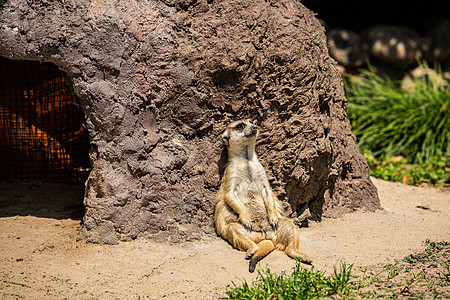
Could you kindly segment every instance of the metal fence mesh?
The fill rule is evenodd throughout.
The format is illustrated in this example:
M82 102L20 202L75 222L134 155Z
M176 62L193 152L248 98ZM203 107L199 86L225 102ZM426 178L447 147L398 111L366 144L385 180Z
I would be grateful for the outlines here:
M86 181L90 167L88 153L90 145L87 131L82 125L85 119L83 112L73 102L73 97L65 82L65 75L54 64L24 61L16 61L0 58L0 181L41 181L45 182L78 183Z

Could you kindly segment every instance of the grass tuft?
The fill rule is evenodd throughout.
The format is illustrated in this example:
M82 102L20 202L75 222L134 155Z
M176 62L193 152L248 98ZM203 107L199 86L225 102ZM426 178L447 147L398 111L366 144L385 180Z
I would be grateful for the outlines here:
M250 285L244 280L239 286L233 282L234 287L227 292L228 299L282 299L286 300L293 299L320 299L327 298L340 299L369 298L392 299L427 299L431 298L444 299L450 299L450 243L446 241L433 242L428 239L423 243L425 247L423 252L409 255L394 263L382 266L370 267L353 271L353 266L342 263L334 269L333 274L326 276L324 272L318 271L313 268L308 269L303 268L297 260L291 274L282 273L278 274L272 273L269 268L264 270L258 269L258 275L255 281Z
M448 84L439 84L434 80L429 80L425 77L413 78L414 89L410 91L403 90L390 80L382 78L373 72L361 69L364 78L351 84L346 83L346 90L348 102L348 116L351 121L353 132L357 137L359 148L372 151L375 157L390 156L402 156L415 163L431 161L434 157L439 157L448 165L450 161L450 89ZM436 73L441 74L440 68L435 67ZM422 67L428 67L424 62Z
M324 272L318 271L313 267L309 270L302 267L299 261L297 261L290 276L286 273L276 274L271 272L269 268L265 270L258 269L258 276L251 286L244 280L241 286L237 286L233 281L234 288L227 292L229 299L314 299L337 295L345 296L350 294L349 283L352 272L352 265L348 266L346 263L341 263L339 268L335 268L334 273L329 276L325 276Z

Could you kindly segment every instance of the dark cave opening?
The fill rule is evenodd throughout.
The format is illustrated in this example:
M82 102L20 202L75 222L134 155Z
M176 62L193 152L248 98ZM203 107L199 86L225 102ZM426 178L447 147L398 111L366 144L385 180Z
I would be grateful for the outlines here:
M0 216L21 215L33 215L60 218L68 217L81 218L84 213L83 201L84 184L90 172L89 151L90 146L88 132L84 127L85 117L83 112L75 103L75 99L66 82L65 73L58 69L54 64L31 61L18 61L0 58L0 180L3 195L0 201Z

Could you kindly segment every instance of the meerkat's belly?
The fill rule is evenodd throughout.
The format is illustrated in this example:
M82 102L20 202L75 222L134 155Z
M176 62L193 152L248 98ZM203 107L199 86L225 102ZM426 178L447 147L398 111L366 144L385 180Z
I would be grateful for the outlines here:
M261 182L250 181L248 180L243 180L238 186L236 190L240 199L246 208L250 218L252 222L252 230L257 231L268 231L272 229L268 221L267 210L264 203L264 199L268 196L266 190Z

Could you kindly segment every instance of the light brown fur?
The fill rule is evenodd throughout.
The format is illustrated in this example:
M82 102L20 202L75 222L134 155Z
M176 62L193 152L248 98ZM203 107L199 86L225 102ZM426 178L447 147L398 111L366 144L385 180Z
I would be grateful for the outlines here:
M291 258L298 259L305 263L311 264L311 259L305 254L298 251L299 245L299 238L298 229L290 219L281 215L280 203L270 187L266 174L256 155L255 148L257 133L257 125L248 120L234 122L229 125L222 136L228 151L228 161L222 179L221 186L218 193L215 211L215 224L217 233L238 249L246 252L246 259L250 259L249 271L253 272L257 262L276 249L283 251Z

